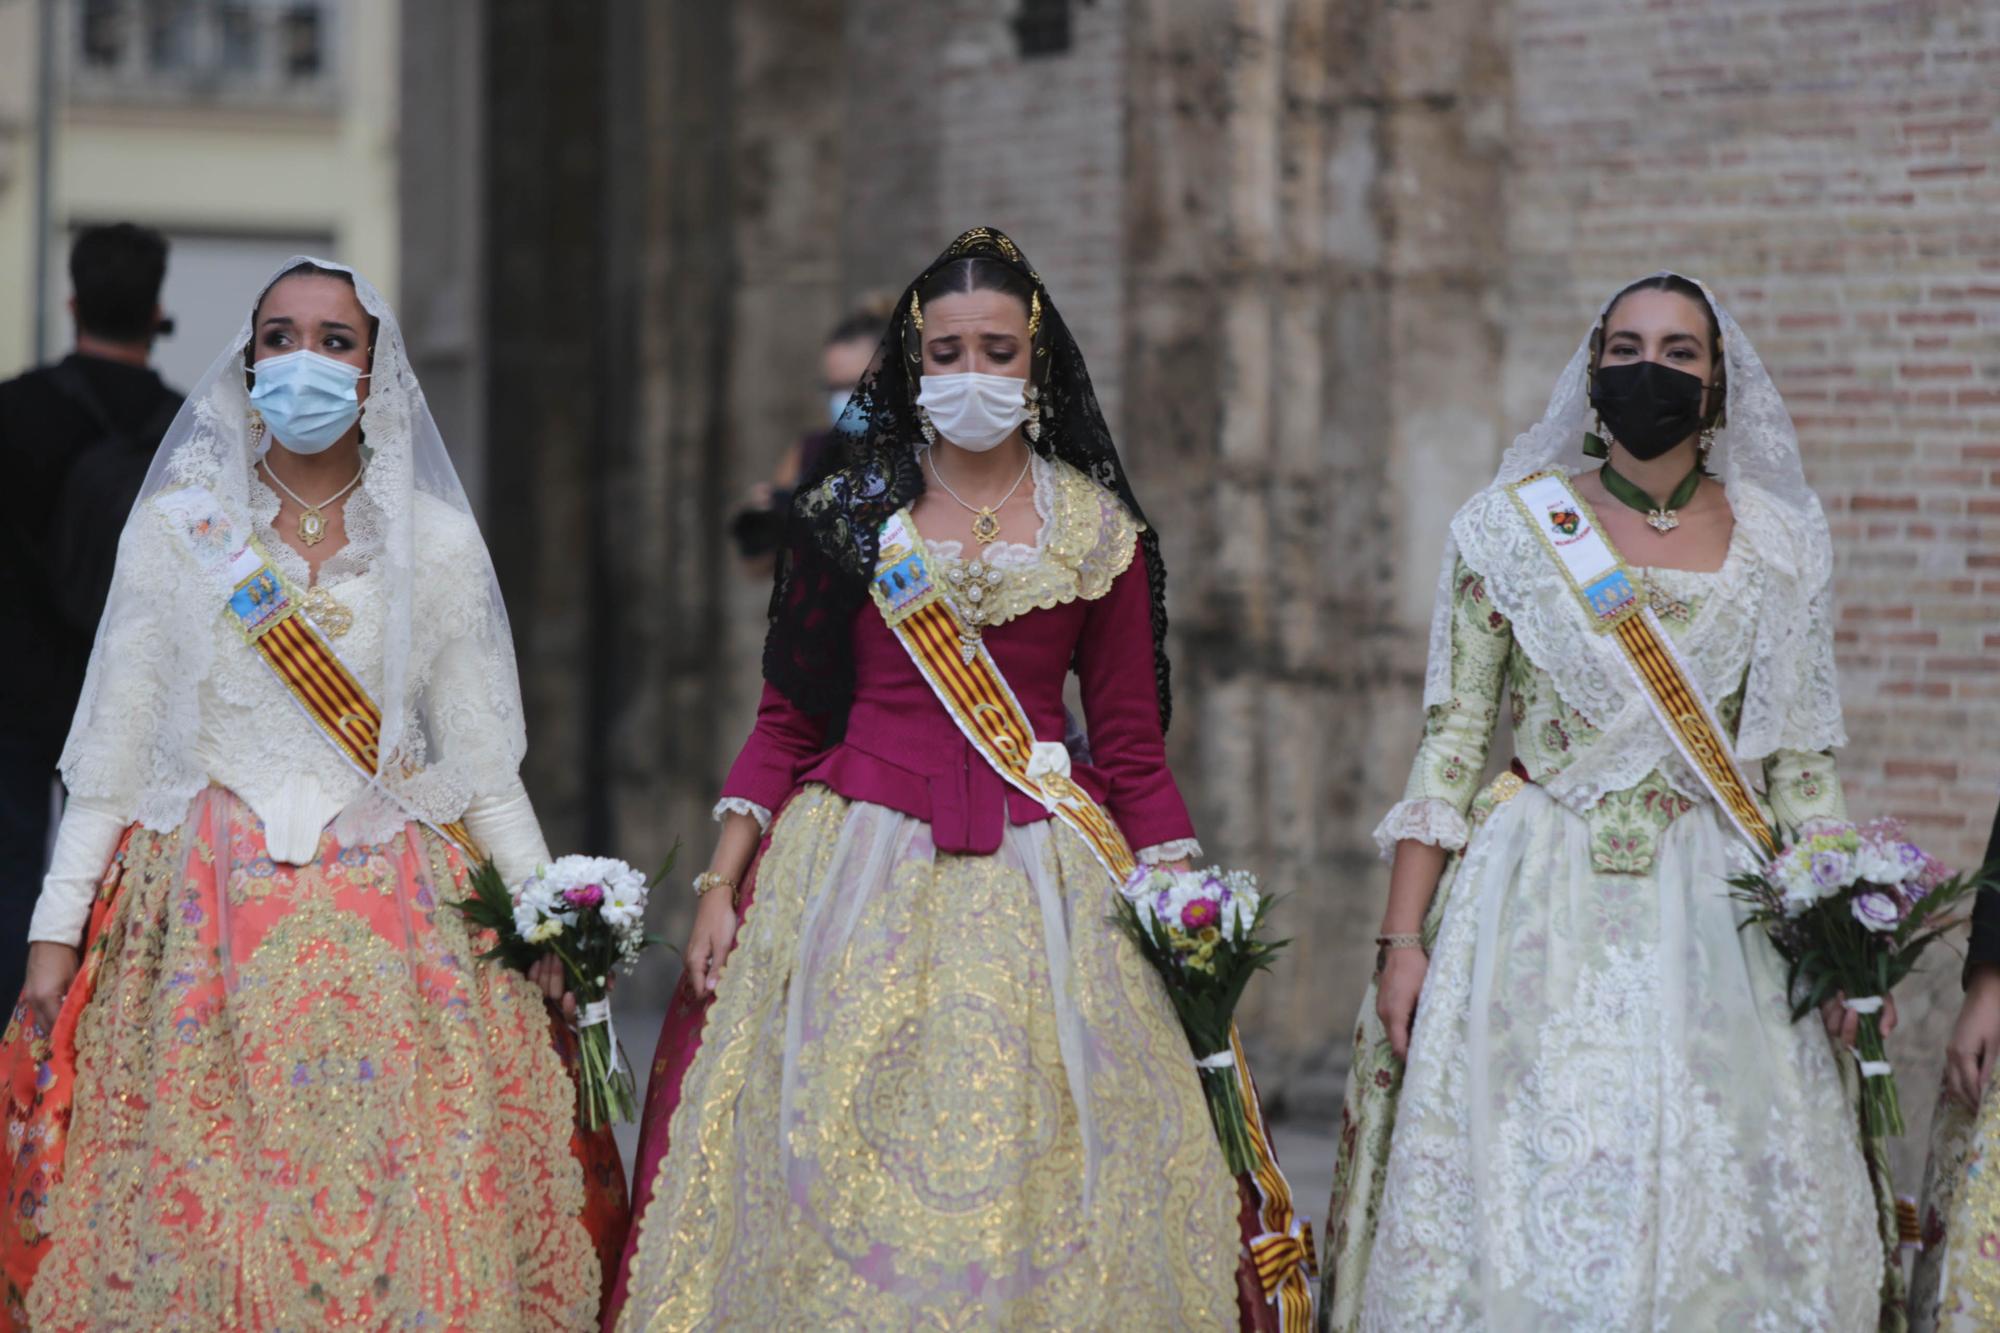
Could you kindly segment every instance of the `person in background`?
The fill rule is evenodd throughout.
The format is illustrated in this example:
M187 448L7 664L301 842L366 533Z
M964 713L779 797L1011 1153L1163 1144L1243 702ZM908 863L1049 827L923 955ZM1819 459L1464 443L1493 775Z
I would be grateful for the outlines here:
M1911 1284L1910 1329L1915 1333L1992 1327L1991 1313L2000 1301L2000 1252L1993 1244L1996 1220L2000 1220L2000 1181L1990 1166L2000 1145L2000 1097L1993 1094L1993 1073L2000 1050L2000 811L1996 811L1982 865L1983 887L1976 896L1962 974L1964 999L1947 1046L1944 1090L1935 1107L1919 1217L1921 1242Z
M837 436L839 423L857 384L869 370L891 313L888 298L879 295L866 298L836 324L821 348L821 373L828 406L827 428L806 434L785 454L770 479L752 486L731 523L731 534L747 574L770 578L793 488L820 463Z
M68 357L0 384L0 469L8 479L11 517L0 529L0 641L10 646L0 667L0 995L17 996L23 983L26 928L42 883L57 762L78 697L98 618L105 602L120 528L158 444L182 402L149 366L153 343L166 323L158 301L169 252L166 240L153 230L124 223L85 229L70 256L75 345Z

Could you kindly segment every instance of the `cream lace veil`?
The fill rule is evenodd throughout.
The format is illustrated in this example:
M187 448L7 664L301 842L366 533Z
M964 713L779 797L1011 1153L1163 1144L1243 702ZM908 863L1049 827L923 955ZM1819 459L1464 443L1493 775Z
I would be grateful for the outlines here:
M242 326L196 385L162 442L120 539L119 561L60 768L73 794L111 804L152 827L174 828L208 778L198 751L204 742L204 688L218 651L251 651L217 630L219 599L168 535L152 503L164 493L195 486L213 493L240 533L253 533L251 431L244 356L257 299L280 277L304 263L351 276L362 306L379 321L362 423L367 472L346 510L351 543L371 574L369 595L387 597L380 672L360 672L384 716L378 772L361 800L382 800L438 823L458 818L476 790L515 773L526 746L517 672L504 604L463 490L417 381L394 313L376 288L347 266L295 255L250 300ZM417 581L444 551L452 555L451 603L440 617L413 615L413 606L438 600ZM454 658L450 698L431 697L432 670L443 654Z
M1796 430L1776 386L1744 332L1705 284L1688 277L1702 290L1721 330L1727 382L1726 411L1707 465L1726 488L1748 543L1770 576L1738 736L1739 758L1763 758L1779 748L1818 751L1846 742L1831 664L1831 545L1823 508L1805 480ZM1608 313L1608 299L1558 379L1542 418L1514 439L1483 496L1537 472L1559 467L1571 475L1597 464L1581 452L1585 435L1594 425L1587 374L1594 333ZM1424 700L1426 708L1450 701L1450 581L1461 551L1455 535L1447 541L1432 625ZM1560 675L1560 664L1537 664Z

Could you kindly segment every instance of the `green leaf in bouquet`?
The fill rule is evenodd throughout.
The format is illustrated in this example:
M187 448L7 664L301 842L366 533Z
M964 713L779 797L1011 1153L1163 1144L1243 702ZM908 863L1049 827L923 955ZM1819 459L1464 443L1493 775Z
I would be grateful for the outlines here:
M462 900L444 902L445 906L459 911L474 929L489 929L495 932L495 944L478 955L479 961L494 962L526 973L540 952L520 938L514 924L514 904L512 892L491 860L483 860L468 873L467 886L473 896Z
M652 877L651 884L656 887L665 883L673 872L682 848L682 841L678 836L670 849L659 871Z

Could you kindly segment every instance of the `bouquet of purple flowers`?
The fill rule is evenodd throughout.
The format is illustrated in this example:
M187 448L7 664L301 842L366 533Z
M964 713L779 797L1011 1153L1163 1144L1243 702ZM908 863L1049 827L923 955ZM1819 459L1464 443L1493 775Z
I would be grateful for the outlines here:
M1860 826L1823 819L1807 823L1767 862L1757 863L1729 880L1735 897L1751 907L1744 925L1761 925L1788 964L1794 1022L1837 996L1858 1016L1857 1054L1860 1062L1864 1121L1871 1136L1899 1135L1905 1130L1892 1069L1885 1052L1880 1023L1885 997L1915 968L1924 950L1961 920L1949 911L1979 886L1977 876L1955 875L1903 835L1901 824L1887 819Z
M1272 957L1286 942L1260 938L1259 931L1270 903L1247 872L1179 871L1141 865L1121 888L1114 919L1159 973L1188 1038L1226 1162L1233 1175L1253 1172L1256 1161L1235 1064L1232 1015L1252 975L1270 966Z

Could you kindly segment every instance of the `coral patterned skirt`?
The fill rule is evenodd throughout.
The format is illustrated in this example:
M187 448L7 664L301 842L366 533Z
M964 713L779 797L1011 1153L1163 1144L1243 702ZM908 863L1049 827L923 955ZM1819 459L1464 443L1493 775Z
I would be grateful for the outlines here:
M575 1131L573 1087L559 1051L566 1036L527 979L475 960L481 946L449 903L462 895L466 869L455 847L414 823L382 845L343 846L328 833L313 864L294 867L270 860L259 820L233 793L211 787L176 832L127 831L94 905L82 963L51 1034L19 1006L6 1036L7 1129L11 1168L0 1253L7 1290L0 1326L57 1329L359 1328L586 1329L595 1325L601 1283L624 1241L625 1186L608 1133L586 1138Z

